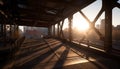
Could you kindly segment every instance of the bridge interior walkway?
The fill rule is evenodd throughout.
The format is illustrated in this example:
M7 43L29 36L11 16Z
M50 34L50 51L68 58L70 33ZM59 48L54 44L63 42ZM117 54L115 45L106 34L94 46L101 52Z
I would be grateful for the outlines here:
M5 66L5 68L10 67L10 65L15 69L120 69L120 62L118 60L114 59L113 58L97 52L86 49L79 45L71 44L67 42L63 42L59 40L51 38L47 39L25 39L25 40L19 50L15 55L16 55L15 59L9 64Z

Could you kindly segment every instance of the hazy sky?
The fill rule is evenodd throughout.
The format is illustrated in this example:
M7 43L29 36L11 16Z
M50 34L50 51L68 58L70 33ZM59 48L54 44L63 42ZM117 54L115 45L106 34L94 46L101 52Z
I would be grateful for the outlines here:
M89 18L92 22L93 20L97 14L100 10L102 6L102 0L98 0L96 1L87 7L82 10ZM119 24L120 24L120 9L116 7L113 9L113 25L115 26ZM104 19L104 13L103 13L97 22L98 25L100 23L100 19ZM120 4L120 0L118 1Z
M102 1L100 0L98 0L96 1L83 9L82 10L85 15L91 20L89 21L93 21L96 16L100 10L102 6ZM85 17L81 17L83 16L78 12L74 14L73 19L73 27L81 28L80 27L82 26L80 25L86 26L82 24L85 24L87 25L89 23L83 18ZM113 9L113 20L112 21L114 22L112 22L114 26L120 25L120 9L116 7ZM105 15L104 11L97 21L96 24L100 24L101 20L102 19L106 18L104 17ZM68 27L68 21L69 20L65 19L65 23L64 24L63 29L67 27ZM120 2L120 0L119 0L119 4Z

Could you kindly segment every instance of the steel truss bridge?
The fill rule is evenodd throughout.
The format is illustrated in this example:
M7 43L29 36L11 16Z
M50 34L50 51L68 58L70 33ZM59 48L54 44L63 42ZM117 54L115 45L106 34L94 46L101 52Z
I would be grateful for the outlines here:
M78 53L73 55L84 55L79 52L75 50L81 50L76 46L76 42L74 45L73 39L72 31L73 21L73 15L77 12L79 12L86 20L89 24L90 25L90 29L94 30L98 36L99 36L100 40L104 41L104 46L103 51L105 52L100 52L95 50L94 52L98 53L96 54L101 54L105 56L109 56L109 58L111 58L119 60L119 56L117 55L120 55L119 50L116 50L112 48L112 12L113 8L117 7L120 8L120 4L117 1L119 0L101 0L102 2L102 7L98 13L95 17L93 21L90 21L88 17L85 15L83 11L80 11L84 8L88 6L92 3L96 1L97 0L0 0L0 40L1 44L0 51L1 52L0 56L1 56L0 60L4 59L2 58L5 52L6 54L7 52L7 58L9 52L9 58L13 59L13 61L17 59L13 57L15 57L16 52L21 49L22 52L22 48L26 50L27 52L27 48L31 50L33 50L27 45L25 48L24 45L27 40L23 35L23 37L19 37L18 32L19 26L23 26L40 27L44 27L48 28L48 34L53 38L57 37L57 39L59 39L61 42L58 41L58 40L55 41L55 39L43 39L43 45L45 41L45 43L48 44L49 49L51 49L59 59L61 59L57 62L62 64L65 61L62 62L59 61L64 59L65 60L65 57L67 57L67 56L63 57L62 56L66 54L68 54L68 50L72 50L70 52L74 53L72 52ZM105 36L103 36L99 30L95 28L95 24L96 22L102 14L104 11L105 13ZM68 18L69 26L68 25L69 34L69 38L67 39L66 40L63 32L63 28L64 22L66 18ZM34 58L29 58L33 56L38 57L36 56L38 52L37 51L35 56L35 54L33 54L29 57L20 61L23 61L23 63L19 64L18 67L14 66L17 68L22 65L24 69L24 63L28 62L29 60L27 59L31 59L32 60ZM63 44L62 46L64 46L63 49L67 49L63 51L62 50L62 47L60 52L57 51L57 55L55 50L55 49L59 48L59 43L64 42L66 45ZM9 62L5 63L7 62L4 63L0 65L2 66L6 68L4 69L9 69L5 67L14 67L13 64L15 63L6 64ZM5 30L7 29L6 26L9 25L10 27L10 33L9 31L10 37L7 37L8 32ZM83 50L87 50L91 52L92 48L90 49L83 48ZM38 41L36 39L36 43L34 43L34 39L32 44L37 44ZM49 41L50 42L52 41L54 42L53 44L49 45ZM55 46L57 43L54 43L57 42L58 42L58 46L54 48L54 44ZM62 55L60 55L61 50L63 52L66 52ZM50 54L53 55L53 54L49 52L45 53L48 55ZM68 47L69 43L70 44L75 46L71 47L73 46ZM85 53L84 54L85 56L89 55L91 54ZM33 46L33 49L37 50L37 48L40 49L39 47L34 48ZM107 68L103 66L103 68L101 69L107 69L110 67ZM56 31L55 26L57 23L57 29ZM50 51L47 49L43 51ZM29 66L25 65L26 68L26 66L30 69ZM114 66L113 64L113 68L110 69L114 69L115 64ZM57 36L55 34L57 30ZM42 59L46 56L42 55L43 57ZM60 65L56 63L56 67L58 65ZM90 69L86 67L85 67L85 69ZM66 68L62 67L64 68L62 69L68 69ZM85 39L83 37L83 39L81 41ZM48 46L44 46L42 47L46 47ZM118 63L112 62L116 64ZM11 35L15 34L14 35L14 36ZM11 38L11 39L8 38L12 37ZM89 58L87 57L86 57L87 59ZM111 60L110 60L111 62L113 61ZM88 66L90 66L89 63ZM17 62L18 63L19 63L19 61ZM7 65L5 66L2 65ZM97 66L100 67L102 66Z

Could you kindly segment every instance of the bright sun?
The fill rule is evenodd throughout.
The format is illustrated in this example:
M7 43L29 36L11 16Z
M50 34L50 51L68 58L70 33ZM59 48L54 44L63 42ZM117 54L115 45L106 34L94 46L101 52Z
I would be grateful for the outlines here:
M74 27L78 29L80 31L85 31L89 29L89 24L87 23L74 23Z
M74 13L73 20L73 27L77 28L79 31L87 31L89 29L89 25L85 19L81 16L79 15L81 14L77 13L75 15Z

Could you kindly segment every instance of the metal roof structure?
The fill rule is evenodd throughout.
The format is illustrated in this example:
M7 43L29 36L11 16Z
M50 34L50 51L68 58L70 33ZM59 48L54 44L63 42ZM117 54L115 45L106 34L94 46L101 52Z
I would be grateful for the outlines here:
M95 1L96 0L5 0L1 1L1 9L3 9L6 15L7 14L9 15L6 17L12 17L8 19L15 18L13 19L19 22L16 22L16 24L24 26L33 26L44 27L48 27L57 23L75 13L79 10L82 9ZM10 24L10 22L7 23Z

